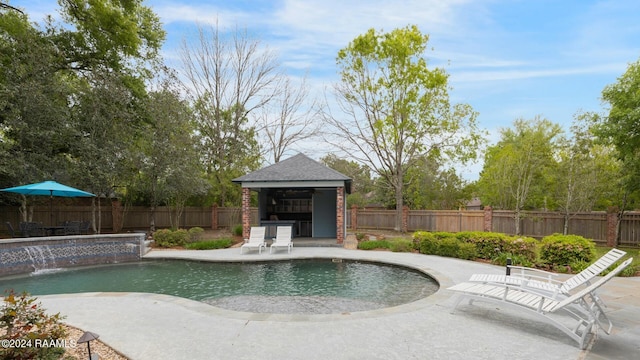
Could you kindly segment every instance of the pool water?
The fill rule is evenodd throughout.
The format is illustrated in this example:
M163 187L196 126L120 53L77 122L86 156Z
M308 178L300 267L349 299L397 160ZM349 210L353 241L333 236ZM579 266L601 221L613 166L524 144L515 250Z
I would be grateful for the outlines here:
M158 293L183 297L238 311L277 313L334 313L369 310L405 304L433 294L439 288L435 280L418 271L396 266L352 261L336 261L319 259L253 263L220 263L174 260L151 261L86 268L66 269L59 271L0 280L0 290L13 289L17 292L26 291L33 295L90 292L137 292Z

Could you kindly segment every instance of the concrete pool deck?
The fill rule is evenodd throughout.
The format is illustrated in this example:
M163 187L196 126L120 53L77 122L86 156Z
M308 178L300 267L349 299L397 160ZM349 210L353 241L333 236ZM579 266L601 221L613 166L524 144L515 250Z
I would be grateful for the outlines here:
M615 326L611 336L598 329L596 342L583 351L568 337L558 330L509 308L496 309L495 305L477 302L473 306L461 304L455 314L451 313L456 295L445 288L468 279L472 273L502 273L504 268L476 262L418 254L352 250L328 247L308 248L298 247L289 254L284 250L274 254L256 252L241 254L239 249L196 251L151 251L144 259L190 259L208 261L260 261L317 258L336 258L367 261L376 261L407 266L427 272L439 281L441 288L434 295L406 305L371 311L324 315L260 314L230 311L195 301L165 295L134 293L93 293L38 296L44 307L50 313L59 312L66 317L65 323L99 334L101 340L133 360L162 359L448 359L584 359L589 360L638 358L640 350L640 278L614 278L598 292L608 306L606 310Z

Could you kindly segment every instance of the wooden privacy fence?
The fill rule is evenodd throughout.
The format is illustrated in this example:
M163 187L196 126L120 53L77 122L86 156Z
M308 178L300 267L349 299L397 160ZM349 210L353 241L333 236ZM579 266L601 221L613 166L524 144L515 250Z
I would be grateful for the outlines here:
M463 211L437 210L409 210L405 208L402 221L404 232L411 232L420 230L453 232L464 231L490 231L515 235L515 211L491 210L492 209ZM167 228L177 225L184 228L197 227L208 229L226 228L230 229L242 223L241 208L214 207L185 207L178 220L170 207L157 207L155 213L155 228ZM150 225L150 209L146 207L132 207L124 208L116 203L113 205L101 207L101 233L107 233L121 231L148 230ZM582 236L593 240L598 243L607 243L615 229L616 214L603 212L574 213L569 220L568 233ZM563 233L564 219L561 213L553 212L544 212L529 211L523 212L520 221L521 235L539 238L555 233ZM354 231L370 229L393 230L395 226L395 210L365 209L352 208L347 211L347 227ZM78 220L85 221L93 221L91 206L54 206L52 217L49 206L33 207L33 221L40 222L46 225ZM620 227L620 245L640 246L640 212L625 212ZM9 235L5 222L10 222L15 229L20 221L19 207L0 207L0 217L3 235ZM251 224L258 224L259 220L257 208L251 208Z
M471 231L489 231L515 235L515 211L495 210L488 208L484 210L454 211L446 210L404 210L402 223L404 232L422 231L443 231L448 232ZM611 243L615 228L616 213L596 212L571 214L568 223L568 234L579 235L603 244ZM557 212L545 212L527 211L521 213L520 224L521 235L530 237L539 238L556 233L563 233L564 225L564 216ZM348 210L347 219L347 226L353 231L370 229L387 230L394 230L396 210L364 209L353 208ZM624 212L620 226L620 244L627 246L640 246L640 212Z

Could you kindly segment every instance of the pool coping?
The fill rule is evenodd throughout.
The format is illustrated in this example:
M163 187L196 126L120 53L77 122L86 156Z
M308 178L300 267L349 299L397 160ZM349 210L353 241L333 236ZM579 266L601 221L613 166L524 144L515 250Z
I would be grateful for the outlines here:
M625 359L638 351L636 338L640 332L640 306L636 294L640 279L614 279L600 294L605 297L616 331L610 336L597 336L597 341L585 351L578 349L571 340L531 325L527 318L506 309L488 311L479 305L468 306L451 314L454 294L446 288L478 272L502 272L504 268L482 263L427 255L328 248L296 248L291 253L263 254L251 253L241 255L237 249L195 251L150 251L144 259L175 259L223 262L227 261L242 262L322 258L342 258L346 260L378 262L408 267L428 274L439 282L440 289L431 296L406 304L388 308L344 314L259 314L227 310L200 302L173 296L144 293L94 293L50 295L40 297L45 307L69 316L69 323L85 330L99 332L101 340L135 360L180 358L189 344L198 343L198 349L189 358L251 359L256 358L279 359L283 358L336 359L370 358L379 359L422 357L428 352L432 358L484 358L488 359L537 358L542 350L548 359ZM213 343L209 334L217 334Z

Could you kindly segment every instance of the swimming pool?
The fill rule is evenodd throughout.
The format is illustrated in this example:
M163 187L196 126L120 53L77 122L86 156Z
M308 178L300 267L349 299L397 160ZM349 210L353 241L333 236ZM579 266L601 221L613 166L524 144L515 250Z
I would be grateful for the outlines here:
M257 263L223 263L180 260L158 260L96 267L65 269L58 271L4 279L0 280L0 288L4 291L11 288L18 292L26 291L33 295L90 292L140 292L157 293L178 296L207 303L230 310L263 313L296 313L323 314L370 310L406 304L428 296L438 290L437 282L421 272L407 268L377 263L331 259L276 261Z

